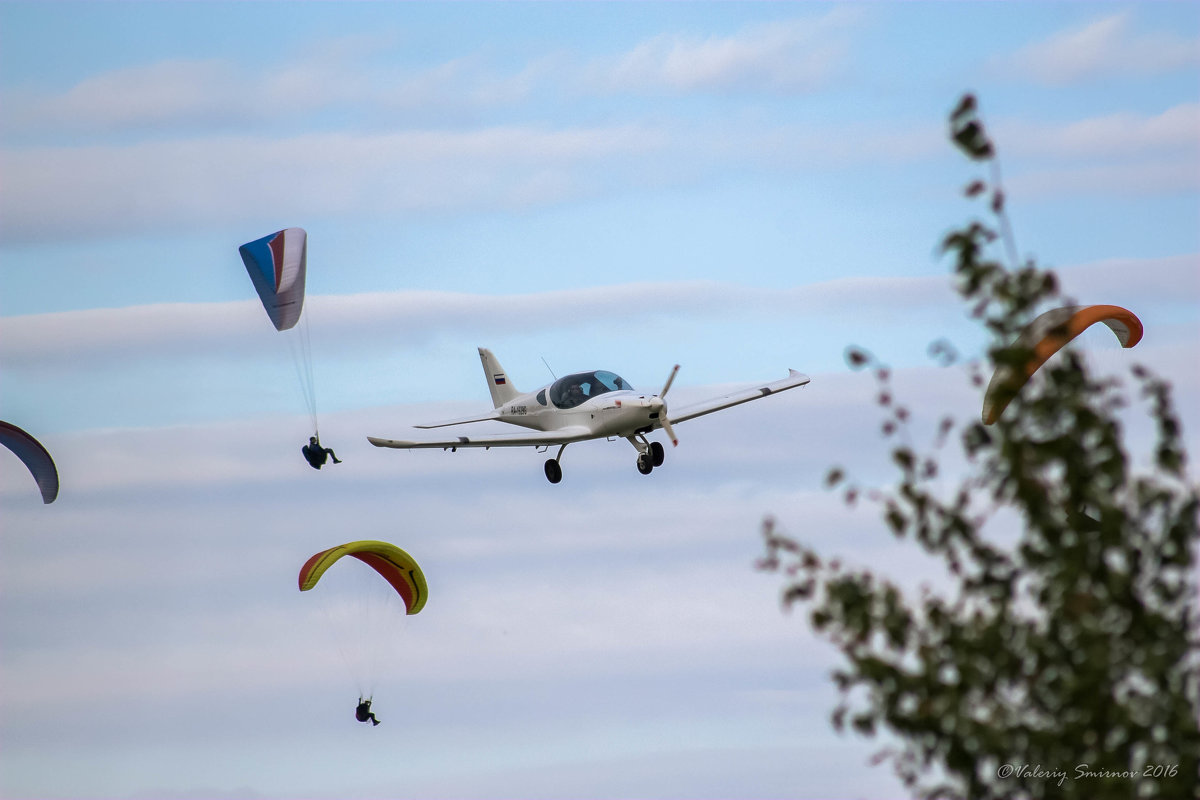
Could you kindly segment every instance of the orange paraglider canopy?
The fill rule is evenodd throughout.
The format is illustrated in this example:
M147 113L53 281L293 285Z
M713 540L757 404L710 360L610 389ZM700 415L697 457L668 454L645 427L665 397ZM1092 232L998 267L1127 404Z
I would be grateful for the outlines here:
M982 414L983 424L993 424L1032 376L1048 359L1092 325L1101 322L1108 326L1124 348L1132 348L1142 339L1143 327L1137 316L1127 309L1113 305L1090 305L1065 307L1052 309L1035 318L1019 335L1012 348L1029 352L1028 360L1019 365L1001 365L994 373L985 392Z

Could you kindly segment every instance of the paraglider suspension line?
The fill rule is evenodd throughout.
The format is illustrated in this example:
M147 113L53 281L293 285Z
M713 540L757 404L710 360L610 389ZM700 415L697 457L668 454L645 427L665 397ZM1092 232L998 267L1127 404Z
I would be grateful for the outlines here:
M289 345L292 349L293 361L300 390L308 409L314 433L319 438L317 406L309 320L312 305L305 310L297 327L297 336L289 337Z
M1012 271L1019 269L1018 252L1014 233L1002 199L996 210L1000 221L1002 236ZM1002 187L1000 171L998 160L994 158L991 161L992 183L997 192L1002 192Z

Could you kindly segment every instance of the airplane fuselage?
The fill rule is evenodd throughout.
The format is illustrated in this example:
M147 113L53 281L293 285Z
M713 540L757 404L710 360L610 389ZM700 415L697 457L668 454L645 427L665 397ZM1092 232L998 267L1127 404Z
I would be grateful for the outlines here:
M523 394L497 409L497 419L510 424L541 431L551 431L569 427L585 427L598 436L613 437L648 432L656 427L662 411L662 402L632 390L617 390L584 401L569 409L556 408L547 398L548 386L536 392Z

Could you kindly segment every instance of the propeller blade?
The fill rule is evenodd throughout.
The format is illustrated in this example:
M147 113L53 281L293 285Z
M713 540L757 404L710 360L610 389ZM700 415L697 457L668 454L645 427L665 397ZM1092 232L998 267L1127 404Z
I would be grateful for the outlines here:
M666 434L671 441L673 446L678 446L678 440L669 419L665 401L665 396L670 388L680 368L680 364L676 364L672 369L665 384L658 395L659 400L661 404L660 415L660 424Z
M660 397L665 397L674 380L680 368L680 364L676 364L673 368L662 390L658 393Z
M678 440L671 425L671 424L664 414L661 420L661 425L664 431L670 439L673 446L678 446Z

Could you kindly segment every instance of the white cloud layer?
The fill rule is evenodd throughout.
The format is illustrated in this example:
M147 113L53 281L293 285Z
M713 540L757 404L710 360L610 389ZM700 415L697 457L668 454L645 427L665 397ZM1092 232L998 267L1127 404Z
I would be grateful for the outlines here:
M1156 197L1185 194L1200 189L1200 157L1177 161L1145 161L1133 164L1109 164L1046 169L1014 175L1004 181L1011 200L1018 202L1025 198L1040 200L1068 197L1093 197L1099 195L1123 195L1129 197Z
M420 130L386 134L312 134L283 139L235 136L122 145L8 148L0 152L0 171L6 178L0 193L0 238L11 241L120 235L177 226L227 223L261 215L307 217L324 214L381 216L404 212L489 208L518 209L595 191L609 183L597 170L615 160L621 173L663 149L668 141L662 132L636 125L558 129L517 126L458 131Z
M861 16L853 9L838 7L820 17L749 25L732 35L703 37L678 34L665 34L643 41L626 53L597 62L590 67L591 79L598 87L612 91L726 92L734 91L795 93L807 92L826 87L847 68L849 61L848 29L852 28Z
M1141 32L1136 29L1132 12L1123 12L1098 19L1081 27L1061 32L1049 38L1023 48L999 64L999 70L1011 70L1037 82L1054 86L1066 86L1113 76L1150 75L1191 68L1200 63L1200 38L1173 32Z
M1088 216L1055 210L1039 219L1037 252L1054 254L1065 293L1080 302L1119 302L1142 316L1147 337L1127 353L1101 325L1082 344L1087 360L1108 374L1142 363L1171 378L1189 450L1200 453L1200 253L1174 222L1195 208L1200 112L1194 89L1196 31L1172 32L1165 20L1195 19L1173 6L1143 6L1049 36L1079 9L858 7L612 5L492 7L304 5L277 28L257 24L285 7L230 4L211 22L229 35L200 39L187 4L88 7L87 46L75 48L58 11L0 4L0 16L41 34L54 63L5 55L27 83L0 80L0 300L28 314L0 317L0 415L34 431L55 456L63 483L58 501L45 507L24 465L0 449L0 795L19 797L896 797L904 792L886 768L864 766L880 744L831 733L833 650L813 636L802 614L780 614L780 578L755 572L763 515L848 564L879 569L910 590L944 576L920 551L894 542L871 507L848 510L822 479L835 463L869 486L891 480L873 377L841 366L846 343L862 344L893 364L894 395L913 410L913 441L930 441L941 413L977 420L981 393L962 368L928 367L924 345L943 334L972 358L981 344L929 247L963 211L957 193L970 166L947 145L944 118L965 75L981 78L980 101L999 94L1009 118L986 119L999 147L1010 199L1089 192ZM542 477L544 454L527 449L401 452L371 447L365 436L423 435L409 426L488 407L474 346L493 346L522 388L576 367L614 367L641 389L656 390L674 361L685 365L669 397L673 408L729 390L713 382L779 377L789 365L813 375L809 386L682 424L664 467L642 477L626 441L572 444L557 487ZM430 580L430 605L404 625L377 687L382 727L356 726L349 715L364 680L322 601L344 610L348 580L298 592L297 568L311 552L360 537L394 541L416 555ZM308 287L323 437L345 463L314 472L298 453L312 429L291 387L286 349L253 298L231 245L284 219L355 253ZM1141 467L1153 433L1135 397L1122 423ZM1034 44L990 62L999 42ZM111 308L140 297L181 302ZM416 287L466 290L327 293ZM1051 88L1012 95L1013 81Z
M1158 114L1146 115L1125 112L1059 124L1021 120L998 120L993 139L1001 144L1001 162L1008 151L1028 163L1004 181L1012 197L1113 196L1158 196L1200 191L1200 103L1189 102L1170 107Z
M0 130L19 137L53 135L151 135L189 130L223 131L247 126L271 128L278 124L313 119L330 110L354 109L357 120L372 126L404 117L455 117L485 109L518 105L540 90L561 91L564 86L590 86L600 92L795 92L819 89L845 70L849 57L848 36L861 14L839 7L822 16L748 25L728 36L657 35L627 50L589 63L563 53L548 53L532 58L520 69L496 70L477 55L467 54L421 69L379 69L369 57L399 47L394 34L347 36L309 49L303 56L257 71L227 59L173 59L121 68L88 77L56 95L30 87L7 90L0 99L6 110Z
M865 124L812 126L723 120L698 126L639 121L573 128L520 125L381 133L317 133L279 138L264 136L221 136L121 144L9 147L0 150L0 240L12 243L131 235L174 228L242 222L270 214L271 218L356 217L372 218L548 207L579 199L702 181L730 167L806 171L920 163L944 151L943 133L935 126L908 128ZM1014 182L1035 187L1039 194L1089 191L1113 194L1129 186L1147 194L1195 189L1197 156L1193 143L1200 129L1200 107L1192 102L1152 115L1123 114L1058 124L998 123L1001 139L1022 154L1093 161L1068 167L1066 174L1044 165L1016 176Z
M994 138L1020 155L1037 155L1069 160L1100 157L1118 157L1124 159L1143 157L1160 157L1166 154L1191 154L1194 158L1200 149L1200 103L1185 103L1166 109L1161 114L1146 116L1126 112L1057 125L1016 121L997 122Z
M333 39L307 50L304 56L259 71L228 59L173 59L126 67L87 77L63 92L49 94L29 86L6 91L0 97L6 109L0 129L12 137L117 136L153 137L191 131L217 132L249 128L273 129L278 126L310 121L327 112L354 109L360 122L378 125L401 116L432 118L518 102L530 92L534 80L547 71L540 59L513 74L496 74L476 57L466 56L421 69L381 69L370 64L369 57L397 46L392 35L383 33Z
M820 488L825 469L837 463L868 483L888 475L871 375L817 375L812 385L679 427L682 443L650 477L636 474L625 442L577 444L566 455L567 477L558 487L545 483L533 452L398 453L373 449L358 437L344 446L344 464L314 472L301 461L287 420L83 432L53 437L65 488L55 505L43 506L17 466L0 460L6 555L0 562L3 683L0 687L1 762L9 792L87 794L48 752L81 764L122 772L176 787L208 785L193 766L199 752L242 788L268 783L276 795L377 796L488 796L500 785L530 797L546 769L557 777L544 796L604 793L597 777L639 758L637 788L666 796L695 796L664 763L730 747L744 754L722 762L721 779L754 786L764 797L810 773L804 784L873 797L895 796L887 770L827 772L832 758L859 765L876 746L852 738L834 758L824 724L834 702L827 676L834 654L808 632L803 616L780 614L777 578L754 572L760 520L769 512L789 531L852 564L881 570L909 589L941 575L916 549L895 545L871 508L848 511L837 494ZM331 544L362 537L393 540L417 556L430 580L430 604L403 627L401 647L375 698L384 723L369 740L345 736L357 687L318 606L323 596L296 592L295 575L304 557ZM915 410L913 439L925 442L944 411L975 418L979 393L960 370L928 368L895 372L895 396ZM330 421L356 434L430 417L431 407L365 409ZM368 764L336 785L294 753L315 751ZM277 756L260 748L242 765L238 735L248 714L281 747ZM1179 376L1175 395L1184 410L1195 408L1200 385L1193 369ZM763 784L760 760L787 746L789 768ZM1146 425L1125 426L1137 449L1144 450ZM1195 413L1187 412L1184 429L1195 452ZM1158 367L1171 353L1149 349ZM388 783L400 765L405 783Z
M424 453L429 459L351 446L341 470L311 471L271 425L245 424L99 432L63 437L55 443L68 489L51 508L5 493L6 557L0 564L5 600L0 618L5 638L0 706L6 741L19 729L22 744L3 750L6 786L70 787L70 780L46 775L35 744L48 737L85 764L108 744L117 748L109 769L126 769L122 754L157 749L153 765L170 767L164 786L200 779L185 763L202 749L232 770L237 741L212 735L252 707L287 750L321 747L333 758L348 744L317 745L331 729L344 732L355 691L315 608L323 598L298 594L294 574L309 552L356 536L394 540L418 556L430 580L431 604L406 624L396 674L379 686L380 735L395 748L415 726L423 735L396 748L387 764L422 779L388 794L425 796L436 775L447 795L487 794L481 773L513 771L504 781L530 786L519 766L530 752L562 769L555 792L596 785L569 764L580 758L602 764L644 753L665 735L684 752L734 744L752 751L781 742L779 684L794 687L800 672L822 686L828 651L807 646L801 620L779 614L776 582L753 571L761 511L819 522L836 515L837 498L804 490L781 464L801 465L817 451L799 446L810 426L787 424L780 448L763 448L764 427L803 418L802 405L764 402L769 415L731 413L721 425L698 425L655 484L635 473L624 442L578 449L564 485L546 485L531 453ZM342 793L370 794L383 772L372 767L341 784ZM353 416L360 429L397 413L386 409ZM259 751L247 786L274 762ZM767 483L746 480L749 466L776 473ZM65 741L51 720L71 718ZM657 786L662 773L648 769L641 778ZM174 720L165 730L152 725L157 714ZM458 770L440 762L450 752L461 762ZM301 780L316 771L301 763ZM827 710L813 697L817 718Z
M946 320L961 316L949 278L937 276L894 278L846 278L788 289L758 288L715 282L634 284L504 296L414 291L309 298L320 307L321 335L327 344L343 342L359 351L373 342L382 348L419 347L448 333L460 337L499 331L548 332L587 325L637 325L659 318L736 319L752 316L836 318L848 313L886 315L896 320L932 314ZM207 355L230 359L268 338L257 300L226 303L169 304L66 312L0 318L0 364L10 368L73 368L86 362ZM1191 254L1159 259L1116 259L1059 271L1064 291L1080 302L1124 302L1135 308L1142 305L1195 307L1200 304L1200 256ZM262 345L260 355L273 351L273 342ZM1133 284L1128 279L1132 273L1141 278Z

